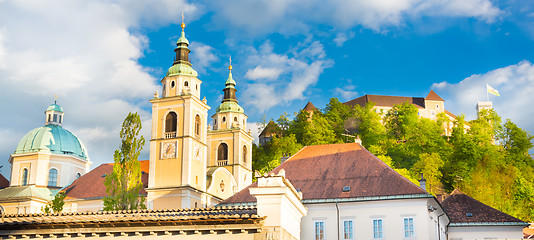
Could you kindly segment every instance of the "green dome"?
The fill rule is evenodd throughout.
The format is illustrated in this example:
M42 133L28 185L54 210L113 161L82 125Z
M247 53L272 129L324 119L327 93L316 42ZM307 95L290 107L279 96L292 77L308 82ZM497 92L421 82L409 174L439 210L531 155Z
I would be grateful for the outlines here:
M52 111L63 112L63 111L62 107L54 103L55 104L51 104L46 110L47 111Z
M182 75L194 77L197 77L198 74L197 73L192 67L186 64L180 63L178 63L169 68L166 75L167 77L172 76L178 75Z
M40 127L32 130L21 139L14 153L16 154L40 152L48 152L57 154L72 155L84 159L88 158L86 149L82 142L73 134L69 131L58 125L49 124L43 127Z
M225 85L228 87L232 87L236 85L236 83L232 76L232 74L230 71L228 79L226 80ZM230 85L232 86L227 86Z
M235 102L231 101L226 101L228 102L224 102L216 108L216 113L227 112L231 112L244 113L244 109Z

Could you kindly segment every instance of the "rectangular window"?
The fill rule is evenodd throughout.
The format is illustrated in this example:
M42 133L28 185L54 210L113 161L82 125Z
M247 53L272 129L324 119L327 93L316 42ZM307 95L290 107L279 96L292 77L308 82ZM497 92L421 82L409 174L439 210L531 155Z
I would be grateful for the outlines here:
M383 237L383 220L381 219L374 219L373 222L373 238L376 239L382 239Z
M325 239L324 232L324 222L318 221L319 222L315 222L315 240L323 240Z
M410 217L408 218L404 218L404 237L407 238L413 238L415 237L414 226L414 218Z
M343 236L345 237L342 239L347 240L352 240L353 238L353 221L351 220L345 220L344 223Z

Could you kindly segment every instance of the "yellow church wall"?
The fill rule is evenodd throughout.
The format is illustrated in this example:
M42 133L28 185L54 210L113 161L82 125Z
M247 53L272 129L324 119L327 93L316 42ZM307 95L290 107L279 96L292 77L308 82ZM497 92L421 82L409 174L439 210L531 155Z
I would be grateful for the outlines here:
M41 208L45 206L47 202L40 199L38 199L32 198L34 199L19 200L15 200L7 202L0 202L0 204L4 209L6 214L15 214L36 213L42 213Z
M11 156L12 170L10 186L21 186L21 175L24 168L28 169L29 171L28 185L48 186L49 175L49 171L52 167L58 170L57 186L62 187L66 186L73 182L76 178L76 173L85 174L88 170L91 162L87 160L68 155L55 154L43 152L38 153L22 154L14 154Z

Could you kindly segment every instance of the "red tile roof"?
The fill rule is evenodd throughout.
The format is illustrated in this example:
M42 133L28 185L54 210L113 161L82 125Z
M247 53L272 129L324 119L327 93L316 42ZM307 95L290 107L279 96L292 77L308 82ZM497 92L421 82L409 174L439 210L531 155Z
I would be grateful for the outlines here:
M106 188L104 184L105 176L109 174L113 171L113 163L109 163L107 164L103 164L94 169L82 176L76 180L70 185L64 189L66 195L66 199L83 199L102 198L108 195L106 192ZM145 160L140 162L140 166L142 173L141 179L143 183L143 188L140 192L140 194L146 195L146 191L144 189L148 187L149 160Z
M317 109L314 105L312 105L314 104L309 101L303 109L304 110L308 112L311 112Z
M425 99L425 100L440 101L444 101L443 99L432 90L431 90Z
M8 180L1 174L0 175L0 189L2 189L8 187L9 187L10 184Z
M399 174L357 143L347 143L345 144L337 144L306 146L293 156L270 172L277 173L282 169L286 171L285 176L293 185L297 189L303 193L303 200L342 198L371 197L403 195L422 194L428 193ZM223 204L245 203L257 201L249 193L248 188L258 186L254 183L221 203ZM342 192L344 186L350 187L350 191Z
M506 222L521 223L523 221L482 203L465 194L456 188L441 204L449 217L451 224L456 223L502 223Z
M392 107L396 105L402 104L407 101L412 104L418 108L425 108L424 102L425 98L415 97L407 97L395 96L373 95L365 95L363 96L344 103L345 105L349 105L353 106L356 105L365 106L366 103L370 102L374 102L379 107Z

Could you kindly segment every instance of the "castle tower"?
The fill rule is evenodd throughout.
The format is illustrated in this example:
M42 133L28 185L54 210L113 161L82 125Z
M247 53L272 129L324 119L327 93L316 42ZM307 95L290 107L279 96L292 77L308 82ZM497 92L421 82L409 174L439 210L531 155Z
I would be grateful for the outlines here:
M200 99L200 86L202 82L197 77L197 73L191 66L189 59L190 50L188 47L189 43L184 33L185 23L181 24L182 31L175 50L176 56L172 66L168 70L166 76L161 80L162 88L162 97L158 96L157 91L152 100L152 124L150 146L149 186L146 190L148 209L185 208L208 206L220 200L214 199L206 193L207 119L207 113L210 108L205 101Z
M236 83L232 76L232 67L230 64L228 78L225 83L224 93L224 97L221 104L216 109L216 113L212 116L213 122L213 129L208 132L209 149L208 154L208 179L211 179L211 183L208 187L208 192L215 195L225 198L230 196L252 183L252 164L251 160L252 154L252 143L253 139L250 133L245 130L247 125L247 115L244 114L244 110L238 103L236 96ZM215 175L209 176L217 172L221 172L220 176L224 171L226 176L232 176L230 180L218 179ZM225 186L224 190L221 186Z

